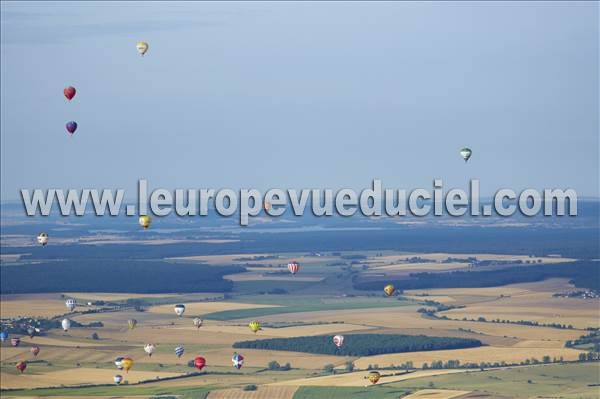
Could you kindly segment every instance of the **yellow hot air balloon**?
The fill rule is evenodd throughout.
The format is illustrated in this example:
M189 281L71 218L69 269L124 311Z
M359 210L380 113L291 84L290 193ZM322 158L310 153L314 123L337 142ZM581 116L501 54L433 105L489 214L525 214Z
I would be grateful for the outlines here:
M255 333L261 329L261 326L259 322L257 321L251 321L249 324L249 328Z
M136 46L138 53L143 57L148 50L149 46L147 42L141 41L139 42L138 42Z
M133 359L129 358L131 357L126 357L121 361L121 365L126 372L127 374L129 370L130 369L131 369L134 363Z
M384 291L387 296L391 296L394 294L395 290L395 289L394 285L390 284L389 284L384 287Z
M381 376L379 372L375 371L371 371L368 376L369 381L373 384L376 384L379 380Z
M144 229L148 229L152 221L151 217L146 215L144 216L140 216L139 219L139 223Z

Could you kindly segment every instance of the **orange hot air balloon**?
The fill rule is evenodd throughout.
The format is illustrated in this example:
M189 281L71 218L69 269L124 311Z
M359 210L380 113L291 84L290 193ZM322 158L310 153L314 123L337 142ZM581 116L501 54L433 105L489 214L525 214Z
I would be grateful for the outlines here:
M16 364L16 368L21 372L19 373L23 373L27 367L27 363L25 361L21 361Z

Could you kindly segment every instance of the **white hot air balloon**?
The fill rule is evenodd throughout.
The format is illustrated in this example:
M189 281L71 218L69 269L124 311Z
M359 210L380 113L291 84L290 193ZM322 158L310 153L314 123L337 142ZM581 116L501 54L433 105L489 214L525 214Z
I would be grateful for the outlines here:
M185 305L181 304L178 304L174 306L174 310L177 315L177 316L182 317L182 316L185 311Z
M63 319L61 323L62 327L65 332L69 330L71 326L71 321L69 319L65 318L66 319Z
M336 347L340 348L343 344L344 340L344 336L342 335L337 335L333 337L333 342Z
M147 356L151 357L153 353L154 353L156 348L154 344L150 343L151 344L146 344L144 347L144 351L149 355Z
M123 380L123 376L118 374L114 376L113 379L115 383L115 384L120 385Z
M48 234L44 232L41 232L37 237L37 242L43 246L46 246L48 242L49 238Z

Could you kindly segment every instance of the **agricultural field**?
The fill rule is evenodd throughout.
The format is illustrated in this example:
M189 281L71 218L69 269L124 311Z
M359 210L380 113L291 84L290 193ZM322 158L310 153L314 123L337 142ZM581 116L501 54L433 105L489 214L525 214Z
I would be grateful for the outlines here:
M2 385L3 397L51 396L86 397L174 394L192 397L255 399L271 397L290 399L317 397L396 398L401 396L448 399L477 392L482 387L459 382L478 374L465 368L420 370L425 363L456 361L463 363L519 363L548 356L553 360L577 361L582 350L565 347L565 341L576 339L585 334L584 328L598 319L591 309L597 302L575 298L556 298L551 295L573 289L566 279L558 279L486 288L411 290L400 296L386 297L382 293L328 292L331 282L340 280L337 276L355 268L364 273L405 267L419 271L435 271L469 266L455 263L435 263L447 259L448 254L381 254L367 252L366 257L346 252L346 257L259 254L221 255L186 258L186 262L229 266L233 263L258 264L246 273L258 276L283 268L287 259L293 256L315 280L313 287L301 288L291 275L294 291L277 295L259 294L242 284L269 284L261 281L237 282L233 293L226 296L212 293L162 294L98 293L69 292L52 294L2 296L2 317L30 316L52 318L67 317L82 324L102 323L102 327L71 328L68 333L56 328L34 338L22 337L21 346L14 348L4 341L0 353ZM396 334L479 339L484 346L473 348L420 351L367 356L325 355L262 349L233 349L233 343L258 339L302 337L338 334ZM504 309L509 320L556 321L573 325L572 329L463 320L500 314ZM367 368L397 366L410 361L417 370L381 370L382 377L376 386L369 386ZM428 317L416 311L425 306L425 300L461 307L438 312L436 317ZM128 374L115 369L114 358L130 355L136 363ZM199 375L187 363L199 354L206 358L207 364ZM231 367L231 357L234 350L242 353L246 360L241 371ZM100 306L86 306L92 301L104 301L118 307L103 312ZM75 298L80 306L71 314L65 307L65 298ZM14 365L23 359L30 362L25 374L20 375ZM124 374L126 385L114 386L111 378L118 373ZM182 317L175 316L173 305L185 302L186 310ZM255 334L247 327L250 320L259 320L263 326ZM426 257L429 262L404 264L406 257ZM269 370L271 362L290 365L290 370ZM151 358L142 349L147 342L157 344ZM357 256L366 268L349 267L349 260ZM182 345L186 351L180 359L175 356L174 347ZM34 358L29 350L33 344L39 346L40 354ZM192 324L195 317L204 319L199 329ZM129 319L136 319L138 324L132 331L128 327ZM355 372L344 372L348 362L354 363ZM324 372L325 365L331 365L337 373ZM575 363L543 367L575 367ZM246 385L256 385L256 390L242 390ZM491 367L497 374L505 370L500 367ZM432 380L435 388L421 382ZM277 268L260 266L272 262ZM565 260L549 258L553 263Z

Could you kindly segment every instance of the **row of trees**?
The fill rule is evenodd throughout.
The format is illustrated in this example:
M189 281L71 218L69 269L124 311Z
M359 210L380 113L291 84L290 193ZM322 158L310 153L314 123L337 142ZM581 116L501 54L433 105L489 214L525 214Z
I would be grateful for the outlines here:
M354 334L345 336L344 346L338 348L333 344L331 335L281 338L236 342L232 347L237 348L276 350L345 356L365 356L389 353L424 351L465 348L481 346L481 342L475 339L448 337L436 337L388 334Z

